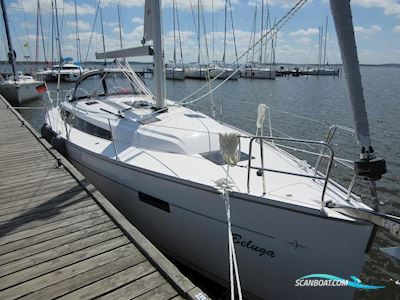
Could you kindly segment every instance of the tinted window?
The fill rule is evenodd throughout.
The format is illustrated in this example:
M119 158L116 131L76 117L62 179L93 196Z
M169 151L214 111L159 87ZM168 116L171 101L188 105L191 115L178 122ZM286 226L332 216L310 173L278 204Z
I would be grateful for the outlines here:
M122 73L108 73L105 78L105 82L107 87L107 94L109 95L126 94L137 94L128 78Z
M66 112L67 119L67 123L71 125L74 128L84 132L104 139L111 140L111 135L110 131L104 129L94 125L78 117L74 116L68 112Z
M99 75L95 75L88 77L81 82L77 87L76 91L75 92L75 99L86 98L93 96L100 95L104 95L105 93L103 85L101 80L101 76Z

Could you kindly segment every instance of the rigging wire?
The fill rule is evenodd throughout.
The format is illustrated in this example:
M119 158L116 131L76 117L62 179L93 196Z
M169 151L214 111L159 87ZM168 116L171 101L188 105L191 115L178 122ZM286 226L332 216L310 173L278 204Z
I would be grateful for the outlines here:
M251 28L251 33L249 41L248 49L252 48L251 47L251 45L252 41L254 45L255 41L255 31L257 15L257 7L256 5L254 13L252 29ZM249 62L249 53L251 52L247 52L246 58L246 62ZM252 61L254 61L254 47L252 50Z
M87 50L85 59L85 63L87 62L90 49L93 36L95 28L98 15L101 2L101 0L98 0L98 3L95 16L91 33Z
M237 66L239 64L238 61L238 53L236 40L234 24L233 20L233 16L232 9L231 0L227 0L229 3L229 8L230 12L231 22L233 37L235 53L235 57L237 62Z
M178 9L177 4L176 4L175 8L176 10L176 16L178 32L179 45L180 49L180 55L182 67L184 66L183 56L182 45L181 34L179 18ZM178 0L175 0L176 2L177 3L177 1Z

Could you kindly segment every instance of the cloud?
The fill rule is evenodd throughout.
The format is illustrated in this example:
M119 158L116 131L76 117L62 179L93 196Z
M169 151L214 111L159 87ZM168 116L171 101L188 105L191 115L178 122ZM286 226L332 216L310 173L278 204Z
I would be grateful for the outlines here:
M25 23L21 23L20 25L22 29L36 29L36 26L29 22L23 22Z
M367 28L360 26L356 26L355 25L354 30L356 34L357 35L365 39L367 39L373 35L377 33L382 31L382 28L378 25L373 25L368 28Z
M400 25L398 25L393 28L393 32L398 33L400 33Z
M380 8L384 10L384 14L389 15L400 15L400 4L398 1L394 0L352 0L352 4L367 8Z
M119 4L122 6L128 7L137 6L144 6L145 0L125 0L121 2L120 0L102 0L100 4L104 7L109 6L115 6Z
M25 12L29 13L36 14L37 10L37 0L17 0L10 3L9 7L17 9L23 8ZM61 0L57 2L58 4L58 9L65 14L75 14L75 6L74 2L70 2ZM88 4L78 4L77 7L78 14L83 15L94 14L96 10L94 7ZM41 0L40 2L41 12L48 15L51 11L51 0Z
M317 28L309 28L305 29L300 29L296 31L294 31L289 33L289 36L298 37L304 37L316 35L320 32L319 31Z
M118 2L121 6L130 7L144 7L144 0L126 0L122 1L118 0L102 0L101 4L105 7L106 6L114 6L118 5ZM215 12L216 11L223 10L225 6L225 0L202 0L201 3L202 9L205 11L212 11L213 8ZM179 9L186 10L192 10L191 1L187 0L175 0L176 4ZM164 7L171 7L173 2L172 0L166 0L162 3ZM192 1L193 8L197 8L197 1ZM231 0L232 5L239 3L239 0Z
M298 39L295 40L298 42L302 44L307 45L311 43L311 39L307 37L302 37Z
M269 0L268 3L268 5L273 6L279 6L285 8L291 7L299 0ZM249 7L250 6L256 7L255 6L261 7L262 3L260 2L263 0L249 0L248 3ZM266 5L266 1L264 1L264 5Z
M130 20L135 24L139 24L139 25L143 24L144 21L143 18L138 17L134 17Z
M90 23L79 20L78 21L78 29L81 30L87 30L91 29L92 25ZM67 21L67 25L70 27L75 28L76 24L75 21Z
M115 27L119 25L119 23L117 22L104 22L104 25L110 27Z

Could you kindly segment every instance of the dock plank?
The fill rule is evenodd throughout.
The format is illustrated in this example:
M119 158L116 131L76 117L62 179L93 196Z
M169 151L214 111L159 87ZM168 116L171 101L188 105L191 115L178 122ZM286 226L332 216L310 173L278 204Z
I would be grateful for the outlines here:
M114 274L96 282L90 285L84 287L60 298L62 300L88 299L101 296L113 291L125 285L142 277L155 272L156 270L151 264L150 262L146 261L142 263L135 266L130 267L120 272Z
M158 300L169 299L173 298L178 295L177 291L172 288L168 283L166 283L162 285L143 294L139 296L134 298L136 300L149 300L147 299Z
M104 241L99 244L95 244L87 248L57 258L50 261L41 263L5 276L1 277L0 284L0 298L7 297L6 293L4 295L2 290L6 290L13 286L17 285L18 290L18 285L35 278L57 270L62 268L85 260L92 257L96 257L103 253L107 253L111 250L115 249L119 249L122 251L121 255L129 249L136 250L129 243L125 237L121 236L116 238ZM122 249L121 246L125 246Z
M47 295L53 295L53 297L60 297L67 294L70 299L94 298L102 290L101 287L107 286L104 279L106 279L112 275L128 269L130 274L135 274L137 276L144 275L150 272L154 272L155 270L150 263L145 260L144 256L130 255L110 262L101 266L97 266L94 268L68 279L49 286L34 293L29 294L28 298L32 300L36 299L41 300ZM98 282L103 284L97 284L98 288L96 288L90 284ZM84 295L84 291L86 291L87 295ZM71 291L75 291L72 294Z
M55 229L61 229L69 225L97 218L104 216L104 213L99 209L97 209L92 211L78 215L72 216L59 220L58 220L29 228L29 226L18 231L16 230L10 234L6 235L0 237L0 245L5 245L10 243L19 241L36 235L43 234Z
M14 271L25 268L29 264L37 264L68 253L87 247L86 245L101 241L112 236L116 237L120 232L112 222L108 222L96 226L85 229L40 243L35 244L31 246L26 247L1 255L0 256L0 277L6 275L7 268Z
M132 299L143 294L144 294L150 290L154 289L167 282L158 272L153 272L122 287L112 292L102 296L98 299L117 299L121 300L126 299Z
M130 244L121 247L109 249L108 251L96 255L92 254L92 256L84 260L81 260L60 269L54 270L35 278L33 276L31 280L22 283L17 286L9 288L0 292L0 297L6 299L14 299L19 298L27 294L61 281L72 277L89 270L95 266L99 266L130 254L134 254L144 259L143 255Z
M0 255L2 255L11 252L17 251L24 248L42 243L50 240L59 238L64 237L69 241L73 239L74 235L73 234L83 230L92 230L94 227L107 224L111 224L116 225L106 216L102 215L98 217L93 218L70 224L69 222L64 226L60 226L56 229L50 228L50 229L46 226L42 226L43 230L38 231L38 227L35 228L35 230L31 230L30 235L26 234L23 238L1 245L0 246ZM60 241L60 245L63 243Z

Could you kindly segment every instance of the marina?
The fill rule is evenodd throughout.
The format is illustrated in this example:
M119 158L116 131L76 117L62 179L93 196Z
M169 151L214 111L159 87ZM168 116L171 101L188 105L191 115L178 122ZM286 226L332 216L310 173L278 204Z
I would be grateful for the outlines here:
M0 95L0 160L1 164L0 201L1 210L0 223L0 299L15 299L23 297L31 299L48 299L52 298L77 299L100 297L107 299L200 299L208 298L184 276L83 177L68 161L57 153L10 105L4 98Z

